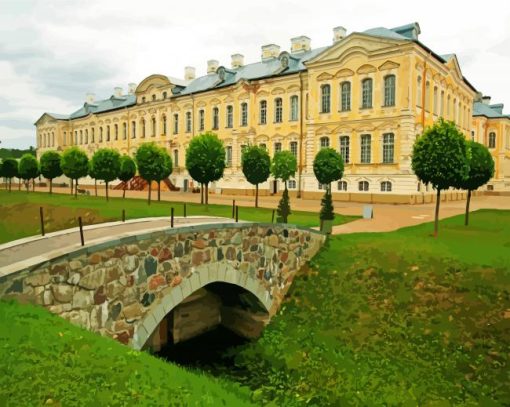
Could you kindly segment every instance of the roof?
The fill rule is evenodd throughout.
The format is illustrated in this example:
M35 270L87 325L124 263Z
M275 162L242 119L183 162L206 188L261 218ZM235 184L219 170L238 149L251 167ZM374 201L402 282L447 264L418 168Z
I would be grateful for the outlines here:
M296 73L306 70L305 62L319 55L336 44L313 49L308 51L292 53L282 52L279 56L258 62L245 65L234 69L220 66L217 71L197 78L191 81L187 81L168 76L169 81L175 85L172 89L172 96L177 97L225 87L244 80L248 81ZM390 29L383 27L370 28L360 34L395 40L413 41L435 56L440 61L445 63L455 56L454 54L439 55L434 53L417 39L421 31L418 22L408 24ZM81 118L93 113L99 113L136 105L136 95L124 95L120 97L112 96L108 99L101 100L90 104L86 103L77 110L69 115L46 113L57 120L65 120ZM464 78L465 83L475 91L477 90Z
M488 118L509 118L510 120L510 115L503 114L503 104L496 104L490 105L483 102L475 102L473 106L473 116L484 116Z

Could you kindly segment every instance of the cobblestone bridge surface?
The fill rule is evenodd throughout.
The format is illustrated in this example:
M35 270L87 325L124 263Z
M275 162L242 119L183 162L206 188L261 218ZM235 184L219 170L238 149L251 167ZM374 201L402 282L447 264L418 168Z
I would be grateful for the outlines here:
M36 257L41 261L27 265L20 261L16 270L13 265L0 268L0 297L33 302L42 306L77 325L113 338L136 349L144 347L165 317L186 298L209 284L220 282L236 285L251 293L267 311L268 319L275 314L296 273L302 265L318 251L325 238L319 232L290 225L243 223L218 223L168 228L147 232L135 231L101 243L91 243L83 247L71 247L46 258Z

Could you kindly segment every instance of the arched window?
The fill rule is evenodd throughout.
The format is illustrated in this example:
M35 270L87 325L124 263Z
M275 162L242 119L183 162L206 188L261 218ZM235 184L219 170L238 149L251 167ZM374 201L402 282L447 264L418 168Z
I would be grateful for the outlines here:
M349 163L350 161L350 140L349 136L340 136L339 145L340 143L340 155L342 156L344 163Z
M394 134L392 133L385 133L387 134L383 134L383 163L393 163L394 161Z
M433 100L433 112L436 116L438 113L438 90L437 86L434 87Z
M282 121L283 112L282 103L282 99L280 98L276 98L275 101L275 118L274 116L275 123L281 123Z
M351 83L347 81L346 82L342 82L341 87L341 111L350 111L351 109Z
M372 106L372 98L373 82L371 78L367 78L362 81L362 108L371 108Z
M79 143L82 144L83 144L83 130L80 130L80 134L79 132L80 136Z
M114 139L117 140L118 140L118 124L115 124L114 127Z
M205 128L205 112L202 108L200 111L199 109L199 131L203 131Z
M384 79L384 106L395 106L395 75L387 75Z
M384 181L380 183L380 190L383 192L391 192L392 190L392 183L389 181Z
M368 181L359 181L358 186L358 190L364 192L369 191L369 185Z
M296 158L298 154L298 143L296 141L292 141L291 143L290 141L290 151Z
M154 137L156 136L156 119L157 118L153 117L151 119L151 136Z
M175 113L173 117L174 117L173 124L173 132L174 134L178 134L179 130L179 117L178 113Z
M134 121L132 121L131 126L131 138L134 139L136 138L136 122Z
M447 104L446 109L447 107L446 116L448 118L450 118L451 108L451 97L449 94L447 97Z
M67 132L64 132L63 135L63 145L66 146L67 144ZM42 140L40 140L40 144L42 147ZM92 141L93 143L93 140Z
M490 132L489 135L488 144L488 148L494 149L495 147L496 149L496 133L494 132Z
M417 100L416 102L417 106L422 106L422 80L421 76L418 76L417 79Z
M444 115L444 95L445 95L444 91L441 91L440 102L440 116L443 117Z
M321 149L324 148L328 148L330 144L329 142L329 138L327 137L321 137L320 140L320 145Z
M259 107L259 123L263 125L267 123L267 101L264 100L260 102Z
M109 142L110 140L110 125L107 125L106 130L106 141Z
M453 100L453 121L456 123L458 123L458 115L457 104L457 100L455 97Z
M85 144L88 144L88 129L86 129L85 132L85 141L84 139Z
M126 140L127 138L127 122L124 122L123 125L123 140Z
M361 154L360 159L361 163L370 163L371 161L371 135L369 134L362 134L361 137Z
M144 95L142 98L142 103L145 103L146 102L146 98Z
M296 189L297 185L296 180L289 180L288 183L288 188L291 189Z
M298 119L299 111L298 100L298 96L294 95L290 97L290 103L291 107L290 112L290 120L293 121L297 121Z
M191 112L189 111L187 112L186 113L186 132L189 133L191 132L192 123L192 119ZM166 122L166 118L165 116L165 120ZM165 133L166 135L166 131L165 129Z
M141 122L142 132L142 136L140 137L145 138L146 136L146 126L145 119L142 119Z
M426 81L425 92L425 110L430 111L430 82L428 81Z
M166 99L167 97L167 93L165 90L162 94L163 99Z
M94 143L95 141L95 130L93 127L91 130L91 143Z
M214 129L218 129L219 127L219 109L218 107L214 107L213 110L213 124L212 128Z
M156 96L154 93L152 96L152 101L155 101L156 100Z
M241 105L241 126L247 126L248 124L248 104L245 102L244 101Z
M103 142L103 129L101 126L99 129L99 142Z
M226 111L226 123L227 123L226 127L228 128L232 128L233 126L233 106L229 105L228 104Z
M232 165L232 146L226 146L225 151L226 156L225 158L227 167L231 167Z
M274 145L274 153L281 152L282 150L282 146L281 142L275 142Z
M162 117L162 132L165 137L167 134L167 118L165 114Z
M329 84L326 84L321 86L321 113L329 113L331 109L331 89Z
M347 183L348 182L340 180L342 181L338 181L337 186L338 191L347 191Z
M179 150L175 149L173 151L174 164L173 162L174 166L174 167L178 167L179 165L179 158L178 151Z

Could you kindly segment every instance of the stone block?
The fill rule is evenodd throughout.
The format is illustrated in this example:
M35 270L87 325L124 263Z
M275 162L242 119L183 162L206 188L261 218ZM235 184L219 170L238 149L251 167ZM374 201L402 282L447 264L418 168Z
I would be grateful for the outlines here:
M73 287L69 285L65 284L56 284L51 286L52 293L54 297L58 302L65 303L70 303L73 297Z
M80 279L79 286L87 289L94 290L105 283L105 269L101 268L90 272L85 275Z
M47 285L50 281L50 276L49 272L38 272L25 278L25 284L30 285L35 287L38 286L42 286Z
M75 309L83 309L94 303L94 296L92 291L79 290L74 293L72 301L72 308Z
M143 308L140 303L136 302L134 303L124 307L122 313L124 318L128 321L132 321L140 319L143 315Z

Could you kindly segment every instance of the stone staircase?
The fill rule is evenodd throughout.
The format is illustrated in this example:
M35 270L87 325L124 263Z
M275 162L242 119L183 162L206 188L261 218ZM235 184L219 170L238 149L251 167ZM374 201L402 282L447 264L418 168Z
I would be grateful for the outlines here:
M123 190L125 186L127 191L128 190L145 191L149 189L149 183L140 176L135 176L127 182L121 182L112 189L119 190ZM161 191L178 191L181 189L175 186L170 180L167 178L161 181ZM158 184L154 180L152 183L152 190L157 190Z

